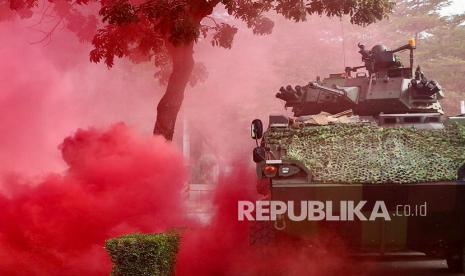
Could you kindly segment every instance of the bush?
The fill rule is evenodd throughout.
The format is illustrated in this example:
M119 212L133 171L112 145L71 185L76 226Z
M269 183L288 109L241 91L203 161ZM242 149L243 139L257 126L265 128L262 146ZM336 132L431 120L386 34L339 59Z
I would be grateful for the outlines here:
M111 275L118 276L136 276L173 275L176 261L176 255L178 251L180 236L174 232L169 233L149 234L130 234L107 240L105 246L110 256L113 263L112 271Z

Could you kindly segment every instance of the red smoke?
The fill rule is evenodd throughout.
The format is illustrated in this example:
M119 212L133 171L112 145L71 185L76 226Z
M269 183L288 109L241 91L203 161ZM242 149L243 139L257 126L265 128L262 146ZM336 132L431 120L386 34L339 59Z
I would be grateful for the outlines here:
M275 241L267 245L253 246L249 245L249 227L252 222L238 221L237 216L237 205L239 200L257 200L257 194L254 190L256 177L254 171L249 169L247 165L242 162L236 162L233 172L221 179L215 192L213 208L214 216L209 224L186 231L183 236L181 250L178 256L177 275L312 275L316 276L325 275L362 275L368 271L366 265L360 266L353 266L345 259L346 251L341 240L336 237L321 235L318 240L307 241L295 240L284 237L277 236Z
M118 124L103 132L93 129L77 131L75 135L66 139L61 146L63 158L70 167L64 175L49 175L39 183L13 183L10 178L10 194L0 196L0 221L0 275L99 275L108 274L110 266L103 248L104 240L117 235L138 231L147 232L161 231L184 224L181 191L184 185L185 177L182 159L174 149L160 138L135 136L124 124Z
M25 31L35 22L16 22L1 22L0 31L5 39L0 49L2 61L0 65L0 134L0 190L4 192L0 197L0 275L109 275L110 262L103 248L104 240L124 233L163 231L171 227L186 226L177 268L178 275L271 275L298 275L331 271L331 266L343 267L340 259L320 247L288 244L267 247L266 253L248 246L248 223L237 221L237 200L255 200L255 176L243 160L234 166L231 174L220 179L214 200L212 221L207 225L196 225L186 220L182 197L185 174L183 160L173 146L150 136L157 99L163 90L153 78L153 64L133 66L120 59L112 70L88 62L89 46L79 44L73 34L57 30L48 46L28 44L39 33ZM206 83L188 89L181 119L187 116L192 136L199 135L209 147L200 151L216 154L221 165L230 166L236 154L249 162L253 142L248 140L248 123L257 116L263 118L270 113L284 113L274 95L280 85L303 84L314 78L316 73L323 75L333 68L340 49L334 50L332 56L317 55L328 42L315 40L320 23L300 24L279 21L272 37L255 37L247 29L239 33L231 51L199 44L196 50L196 60L205 63L210 75ZM94 125L95 129L80 130L65 140L60 148L63 161L56 154L55 146L75 128ZM107 126L118 120L125 121L131 128L121 125ZM41 180L31 179L28 175L42 174ZM144 129L145 137L135 134ZM343 69L342 62L337 62L338 68Z
M182 241L181 251L178 258L178 269L177 274L182 275L220 275L228 273L238 260L238 258L248 247L248 222L239 222L237 218L237 204L238 200L255 200L254 185L254 177L250 170L245 169L244 164L238 163L241 165L236 166L231 174L220 180L215 193L212 207L213 215L212 220L208 224L186 232Z
M290 275L322 275L343 269L347 273L343 260L328 252L321 246L284 242L269 245L264 249L249 246L248 235L249 223L237 221L237 200L256 200L253 171L246 165L238 163L230 174L220 179L214 198L212 209L213 219L206 225L198 225L187 219L183 201L185 177L183 161L175 149L160 138L138 136L123 124L118 124L105 131L91 129L77 131L73 136L66 138L60 147L63 158L69 167L64 174L49 175L38 183L23 183L13 177L8 180L6 189L10 194L0 196L0 220L5 223L0 226L0 275L106 275L110 269L110 264L103 247L105 239L132 232L159 232L174 227L188 227L183 233L181 248L178 258L177 275Z

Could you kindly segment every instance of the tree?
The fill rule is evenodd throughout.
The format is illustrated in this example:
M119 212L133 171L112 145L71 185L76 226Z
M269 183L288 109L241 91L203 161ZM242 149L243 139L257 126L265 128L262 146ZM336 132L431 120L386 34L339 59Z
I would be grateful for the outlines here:
M231 48L234 36L238 29L230 24L218 21L211 17L214 8L224 8L230 16L243 21L256 34L262 35L271 33L274 25L273 21L268 17L274 12L296 22L303 21L310 15L324 15L330 17L348 15L352 24L364 26L383 19L392 11L394 4L389 0L347 0L343 1L327 0L263 0L259 1L247 0L150 0L141 3L127 0L95 0L100 6L99 14L102 26L98 29L92 41L94 48L89 55L92 62L104 61L108 67L113 66L115 57L128 57L135 61L151 60L160 71L157 75L161 81L167 83L166 91L158 104L154 134L161 135L168 140L172 139L177 115L182 104L185 90L189 80L196 81L196 72L201 75L202 67L197 70L193 57L194 45L201 39L210 39L213 46ZM38 0L10 0L10 8L22 12L36 6ZM65 2L74 13L76 5L86 5L94 0L54 0L56 4ZM83 17L82 20L91 20ZM194 71L194 79L191 78Z

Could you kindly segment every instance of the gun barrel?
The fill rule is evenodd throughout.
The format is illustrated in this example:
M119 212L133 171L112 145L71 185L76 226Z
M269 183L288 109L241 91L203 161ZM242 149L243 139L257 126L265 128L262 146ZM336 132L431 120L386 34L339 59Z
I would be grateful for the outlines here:
M331 94L339 96L346 96L346 93L343 91L335 89L320 85L319 84L315 82L311 82L310 85L310 86L315 88L318 89L328 92Z
M404 45L396 49L391 51L393 53L395 53L406 50L412 50L416 48L410 44L405 44L407 45Z

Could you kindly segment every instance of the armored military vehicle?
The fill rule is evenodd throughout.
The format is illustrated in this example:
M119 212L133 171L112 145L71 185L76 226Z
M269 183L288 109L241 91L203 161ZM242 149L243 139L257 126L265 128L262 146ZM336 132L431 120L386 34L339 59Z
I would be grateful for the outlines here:
M414 66L415 39L405 45L393 50L381 45L376 45L370 50L359 44L363 65L355 67L347 67L343 73L333 74L323 80L319 78L303 86L282 87L276 97L284 101L286 107L292 109L294 116L270 116L268 128L264 132L261 120L252 121L252 138L256 140L257 147L253 151L253 160L257 163L258 189L270 202L295 203L293 207L287 206L287 212L282 213L283 204L274 205L270 212L280 211L270 223L255 223L251 233L251 243L257 243L280 233L301 238L313 237L330 232L338 235L347 247L366 252L384 252L413 250L446 259L451 270L462 271L465 264L465 129L462 125L464 117L446 117L439 101L444 97L443 89L436 81L427 79L419 66ZM396 54L403 51L410 51L409 65L404 66Z

